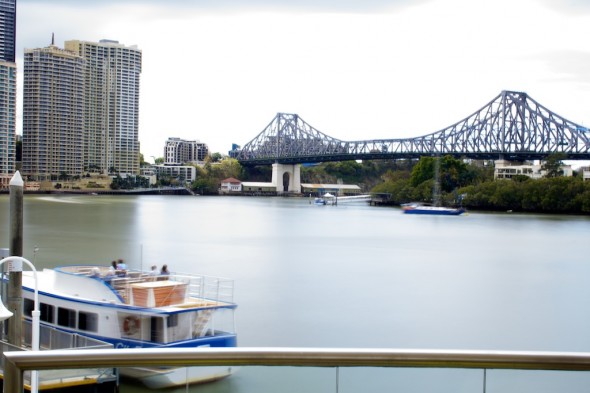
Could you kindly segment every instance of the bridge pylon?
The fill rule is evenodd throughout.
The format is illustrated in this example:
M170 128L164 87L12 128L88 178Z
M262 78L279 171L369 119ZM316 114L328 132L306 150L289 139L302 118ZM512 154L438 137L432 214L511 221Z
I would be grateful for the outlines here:
M300 168L300 164L286 164L274 163L272 166L272 184L276 187L277 193L301 193Z

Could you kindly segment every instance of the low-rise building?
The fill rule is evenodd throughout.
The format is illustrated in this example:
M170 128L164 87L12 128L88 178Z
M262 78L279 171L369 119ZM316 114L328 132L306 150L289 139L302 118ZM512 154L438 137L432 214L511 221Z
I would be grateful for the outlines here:
M193 166L171 165L153 165L152 167L155 171L158 178L163 176L167 176L180 181L184 183L190 183L196 180L196 168Z
M240 180L233 178L228 178L221 181L220 192L221 194L225 194L238 193L242 191L242 183Z
M307 184L301 183L301 192L304 194L322 195L328 193L338 196L352 196L361 194L361 189L358 185L340 184Z
M155 169L150 166L151 167L141 167L140 170L140 175L143 177L148 179L150 186L155 185L157 182L157 174Z
M241 182L236 179L230 178L222 181L220 189L220 193L224 194L235 193L262 195L277 194L277 188L273 183L265 182ZM301 184L301 188L302 194L323 195L326 193L330 193L337 196L346 196L361 195L361 190L358 185L336 184Z
M590 167L588 166L583 166L578 169L578 173L582 176L583 181L590 181Z
M542 164L514 164L506 160L495 160L494 179L511 179L512 177L520 175L529 177L533 179L539 179L546 176L546 172L542 168ZM561 168L563 171L563 176L570 177L574 174L571 165L562 165Z
M256 194L260 195L271 194L276 194L277 188L273 183L265 182L242 182L242 193L247 194Z

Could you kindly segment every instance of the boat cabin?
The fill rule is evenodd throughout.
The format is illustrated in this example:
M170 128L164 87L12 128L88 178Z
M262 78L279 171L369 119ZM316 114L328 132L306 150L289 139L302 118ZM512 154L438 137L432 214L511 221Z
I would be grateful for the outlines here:
M233 280L191 275L177 275L155 276L148 273L129 271L123 276L113 276L106 268L82 266L70 266L44 270L40 275L39 298L42 323L61 329L100 338L120 347L167 346L185 346L193 340L210 340L213 346L216 337L234 333L233 312L236 306L232 301L233 293ZM34 306L32 288L23 275L24 298L24 315L30 318Z

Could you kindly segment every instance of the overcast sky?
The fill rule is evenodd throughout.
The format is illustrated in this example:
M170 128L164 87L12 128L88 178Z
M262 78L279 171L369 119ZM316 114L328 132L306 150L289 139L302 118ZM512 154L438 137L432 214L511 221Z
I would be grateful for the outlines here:
M524 91L542 104L570 120L590 127L590 1L584 0L264 0L83 0L17 0L17 54L21 87L23 49L49 46L52 32L59 47L69 39L96 41L107 37L126 45L136 45L144 52L141 83L139 139L146 160L162 156L165 139L176 137L208 143L212 152L227 153L233 143L244 145L262 131L278 112L295 113L321 132L342 140L355 140L414 137L435 132L470 115L504 90Z

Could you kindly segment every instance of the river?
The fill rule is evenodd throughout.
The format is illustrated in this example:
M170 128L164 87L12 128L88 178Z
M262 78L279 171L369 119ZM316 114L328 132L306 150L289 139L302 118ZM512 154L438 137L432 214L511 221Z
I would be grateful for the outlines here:
M39 268L78 263L108 264L113 259L124 258L132 269L167 264L170 270L234 278L239 346L251 347L327 347L590 351L590 263L588 256L590 217L473 212L457 217L403 215L398 208L374 207L358 202L333 206L314 206L306 198L155 196L25 195L24 255ZM201 392L244 392L279 391L266 383L288 376L280 391L331 391L334 370L317 370L317 378L301 378L283 370L250 368L222 381L188 389ZM1 247L8 247L9 196L0 196L0 217L6 224L0 230ZM122 386L121 392L139 392L145 390L127 383ZM363 391L383 391L373 377L374 390L362 382ZM354 382L340 387L340 391L358 391ZM303 380L312 380L315 387L307 386Z

